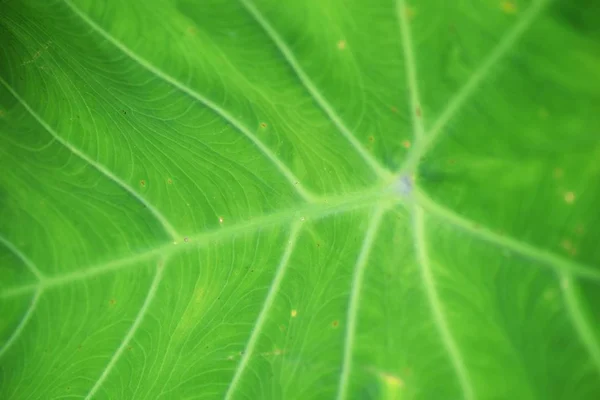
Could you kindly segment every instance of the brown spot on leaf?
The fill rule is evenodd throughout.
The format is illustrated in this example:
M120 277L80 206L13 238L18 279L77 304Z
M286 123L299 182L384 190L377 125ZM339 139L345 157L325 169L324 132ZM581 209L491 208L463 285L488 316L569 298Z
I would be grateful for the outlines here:
M415 110L416 115L417 117L421 117L422 115L422 111L420 107L418 105Z
M115 299L111 299L109 302L110 305L113 306L116 304L116 300Z
M173 182L171 178L168 178L167 181L167 182L170 186Z
M260 127L264 129L265 128L267 128L267 124L265 122L261 122L260 125Z
M140 180L140 182L139 182L142 187L145 187L146 185L146 181L144 180Z
M372 142L370 143L374 142L375 139L372 135L368 137L369 142Z
M337 328L339 326L339 322L338 320L334 320L332 323L332 327L335 328Z
M402 146L407 149L409 149L411 146L411 142L409 140L405 140L402 142Z
M396 106L391 106L390 108L393 113L398 113L398 110Z

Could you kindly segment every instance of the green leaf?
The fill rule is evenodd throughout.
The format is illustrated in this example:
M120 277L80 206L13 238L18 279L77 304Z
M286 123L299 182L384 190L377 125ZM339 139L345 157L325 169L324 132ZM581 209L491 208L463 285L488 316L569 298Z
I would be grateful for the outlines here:
M3 0L0 8L0 399L184 399L600 399L600 115L600 8L592 0L406 0L285 0L173 0L169 1Z

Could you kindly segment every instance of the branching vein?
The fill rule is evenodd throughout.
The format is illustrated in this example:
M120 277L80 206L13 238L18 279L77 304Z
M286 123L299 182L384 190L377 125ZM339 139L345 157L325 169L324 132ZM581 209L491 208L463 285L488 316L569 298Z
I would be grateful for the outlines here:
M388 181L391 175L389 171L382 166L361 144L347 127L341 118L327 100L320 92L307 74L303 70L293 53L284 41L257 8L249 0L240 0L243 5L271 39L279 50L285 59L297 75L299 79L304 86L317 103L327 115L345 138L360 155L373 171L383 180Z
M447 124L460 110L464 104L476 91L484 80L490 73L498 63L500 59L506 55L515 45L527 29L532 25L536 18L550 0L534 0L531 5L526 11L520 19L509 31L470 77L466 84L454 95L433 125L430 131L426 132L424 136L424 140L416 145L401 170L406 171L410 171L414 169L422 157L430 148L443 132Z
M364 274L369 256L374 242L376 238L378 229L386 209L382 206L378 206L375 210L372 216L355 265L349 303L347 311L347 318L342 366L338 388L337 399L342 400L347 399L349 379L352 368L352 355L354 344L358 314Z
M415 190L415 198L417 203L431 214L436 216L446 222L482 240L508 250L537 262L541 266L552 268L561 273L563 272L572 274L595 281L600 281L600 272L596 269L559 256L553 253L519 241L509 237L500 235L482 226L478 226L473 222L456 214L451 210L440 205L428 197L421 190Z
M0 235L0 243L2 244L7 248L20 259L34 276L40 281L44 279L44 275L29 258L22 253L14 244L7 239Z
M246 136L272 163L276 168L296 190L304 200L311 202L316 201L317 196L308 191L299 181L299 180L283 162L279 160L275 154L264 144L245 126L226 110L191 88L182 83L173 77L165 73L140 56L136 54L130 49L114 37L73 4L70 0L63 0L73 11L73 12L94 30L131 59L160 79L168 83L208 107Z
M243 353L244 353L226 393L225 399L230 400L234 394L241 378L253 353L264 324L267 318L267 315L270 310L281 285L281 283L285 275L289 261L298 238L301 226L299 221L292 226L292 230L286 247L276 271L275 276L272 282L258 317L251 332L249 340Z
M20 336L26 325L32 316L35 310L40 297L42 293L42 289L38 289L33 296L30 304L25 314L16 328L8 339L0 349L0 358L7 352Z
M561 288L568 314L582 343L589 353L597 371L600 375L600 347L599 340L588 320L585 314L584 308L580 300L580 296L576 287L577 283L568 272L560 274L561 280Z
M129 185L100 163L94 160L63 138L32 109L29 105L5 80L0 77L0 82L19 102L33 117L43 128L49 132L51 136L68 149L75 155L90 165L106 177L121 187L148 209L159 222L167 233L173 240L177 240L180 236L175 229L158 209L138 193Z
M418 204L414 204L413 215L413 231L418 263L420 268L422 279L430 306L433 314L435 323L441 336L443 344L447 351L457 375L465 399L470 400L474 399L474 392L470 378L461 354L448 326L440 299L437 291L435 281L431 269L430 262L426 245L425 230L425 224L423 210Z
M411 113L413 125L414 136L417 141L423 140L424 132L423 121L421 117L422 112L421 102L419 93L418 82L411 30L409 24L407 8L404 0L397 0L397 11L401 34L403 51L405 60L406 76L410 97Z
M139 327L144 318L160 284L165 266L163 262L157 265L154 278L149 289L143 304L125 337L110 360L98 379L90 390L85 398L87 400L92 399L112 370Z
M0 293L0 298L5 298L17 296L33 291L40 287L49 288L87 279L113 271L117 271L137 265L141 262L160 256L171 256L187 249L202 247L212 243L229 239L242 235L275 226L279 226L290 222L297 218L314 219L320 219L331 215L358 210L378 204L395 204L401 201L393 192L387 192L380 188L354 194L330 198L321 203L314 204L308 203L295 207L230 225L225 225L216 229L189 236L187 241L171 242L133 254L97 265L83 268L67 274L48 277L38 284L29 284L18 287L3 289Z

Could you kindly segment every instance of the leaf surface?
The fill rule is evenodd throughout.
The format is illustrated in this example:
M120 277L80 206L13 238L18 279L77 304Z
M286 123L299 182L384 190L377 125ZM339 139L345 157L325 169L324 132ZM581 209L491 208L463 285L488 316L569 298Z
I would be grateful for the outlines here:
M600 131L600 11L593 2L557 0L374 1L177 0L134 2L75 0L0 1L0 251L0 399L98 398L353 399L594 399L600 397L600 249Z

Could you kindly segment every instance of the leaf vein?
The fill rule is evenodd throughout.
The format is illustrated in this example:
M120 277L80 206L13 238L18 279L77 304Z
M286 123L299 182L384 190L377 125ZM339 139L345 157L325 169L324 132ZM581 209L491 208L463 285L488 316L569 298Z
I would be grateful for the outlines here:
M417 144L400 170L407 171L412 170L419 162L421 158L430 148L440 136L448 122L459 112L463 105L478 88L502 57L506 55L514 46L525 32L533 23L542 10L544 5L551 0L534 0L532 5L527 9L519 21L513 26L471 76L469 80L463 85L453 97L434 123L432 128L424 135L424 140Z
M348 393L348 387L352 366L352 354L357 323L357 317L360 301L360 297L363 281L368 259L374 242L376 238L380 223L385 212L386 208L380 205L373 213L354 268L354 274L351 287L349 303L347 311L347 321L344 342L344 348L340 378L338 386L337 400L346 400Z
M367 151L350 131L341 118L323 95L319 91L308 75L303 70L293 53L284 41L257 8L250 1L244 0L240 0L240 2L272 41L295 73L302 84L315 101L321 108L334 124L339 131L375 173L380 178L384 180L389 180L391 174L384 166L371 155Z
M21 334L29 320L30 320L36 308L38 301L42 294L43 290L40 288L38 288L33 296L30 304L25 314L19 323L16 328L8 339L0 349L0 358L8 351L17 340Z
M162 278L163 272L165 267L164 262L158 264L156 267L155 275L142 305L136 317L121 343L102 372L100 376L88 393L85 399L87 400L92 399L114 367L127 346L133 337L146 314L151 303L155 295Z
M44 280L44 275L30 259L19 249L11 242L0 234L0 241L6 248L20 259L34 276L40 281Z
M397 13L401 32L402 44L406 67L406 78L409 90L411 110L410 111L412 118L415 140L419 141L423 139L424 135L424 130L423 121L421 115L421 103L419 91L416 67L411 30L409 25L410 23L407 16L407 9L405 0L397 0Z
M75 155L90 165L103 175L115 183L130 194L138 201L147 208L163 227L167 234L173 239L179 238L180 236L175 229L161 212L157 208L138 193L129 185L118 177L102 164L94 160L63 138L44 120L28 104L4 79L0 77L0 82L19 102L42 127L55 139Z
M425 232L425 224L423 210L417 203L412 210L413 216L413 234L418 263L420 270L427 297L434 317L434 321L441 336L442 342L448 353L458 378L465 399L470 400L475 399L472 383L461 353L451 332L445 317L444 312L436 287L434 278L431 270L429 258L426 245Z
M316 202L317 196L309 191L301 184L299 180L287 166L280 160L276 156L264 143L245 126L224 109L198 92L182 83L153 65L145 59L138 55L110 34L77 7L69 0L63 0L68 7L83 21L95 31L129 58L160 79L168 83L203 104L232 125L249 139L273 164L303 199L309 202Z
M415 189L415 198L418 204L430 213L436 216L447 223L468 233L477 238L495 245L501 248L507 249L537 262L542 266L546 266L554 269L558 272L562 272L571 273L581 277L596 281L600 281L600 271L586 265L561 257L556 254L506 236L502 236L485 227L477 225L473 222L438 204L427 196L424 192Z
M230 400L234 394L241 378L253 353L264 324L267 318L267 314L271 308L287 269L288 264L298 238L301 226L301 222L296 222L292 227L288 242L282 257L278 266L274 277L257 319L251 332L250 337L246 346L241 360L240 361L225 395L225 400Z
M353 195L347 195L329 198L326 202L314 204L308 203L282 211L237 223L231 226L226 226L189 236L187 242L183 241L168 242L153 248L146 249L138 253L105 262L101 264L80 269L63 275L47 277L41 285L31 284L21 286L0 291L0 298L14 297L34 290L41 286L45 288L60 286L76 281L85 280L112 271L119 271L141 262L160 256L171 256L189 249L206 246L211 243L248 233L252 233L264 228L282 225L303 217L307 220L312 219L321 219L331 215L358 210L378 204L395 204L402 200L392 192L384 191L380 186L370 190L359 192Z
M598 339L585 314L581 304L576 284L572 277L569 273L562 273L560 276L561 280L560 284L568 314L573 325L582 343L590 354L598 374L600 374L600 345Z

